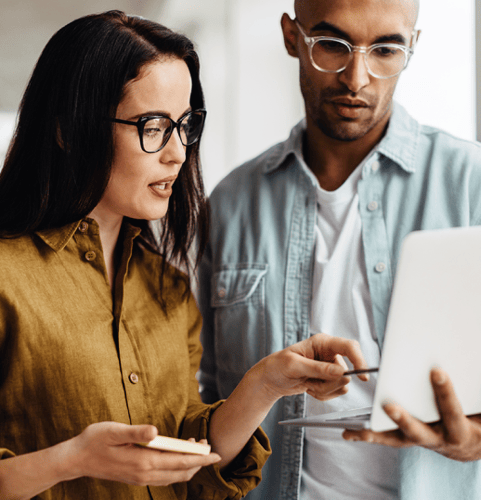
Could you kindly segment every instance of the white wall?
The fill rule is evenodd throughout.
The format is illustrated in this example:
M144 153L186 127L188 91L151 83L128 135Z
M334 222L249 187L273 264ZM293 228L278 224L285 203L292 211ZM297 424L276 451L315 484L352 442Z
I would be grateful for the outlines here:
M161 23L185 33L195 41L201 58L201 74L206 96L208 115L202 153L207 192L234 167L286 137L290 129L303 115L303 106L299 90L297 61L286 54L281 34L280 18L284 10L293 15L292 0L183 0L150 0L151 9L144 15L156 16ZM412 115L422 122L436 126L467 139L474 139L476 135L475 91L475 1L481 4L481 0L458 0L453 4L453 0L422 0L418 26L423 31L418 46L409 66L400 79L396 97ZM0 107L0 158L12 128L14 113ZM32 16L18 16L18 26L13 17L10 21L9 31L12 37L23 37L22 33L38 29L41 34L46 30L24 22ZM7 78L1 78L4 69L0 53L0 95L6 91ZM34 1L37 7L53 0L14 0L27 4ZM71 3L79 8L75 0L62 1L64 18L66 4ZM77 17L76 12L73 8L71 18ZM130 5L139 3L131 0ZM109 9L116 4L112 1Z
M204 137L202 154L207 191L211 190L220 179L234 167L286 137L290 128L303 116L303 107L298 84L298 63L284 51L279 19L284 11L293 14L292 0L204 0L201 10L195 0L185 0L181 3L168 1L162 14L163 22L185 32L196 41L201 58L203 82L209 114ZM476 138L475 26L474 18L475 0L457 0L454 9L452 0L421 0L420 14L417 26L422 32L415 54L399 82L396 98L418 121L444 129L456 135L472 141ZM192 18L198 19L194 30L187 29Z
M476 89L475 52L475 0L421 0L419 17L417 27L422 30L416 51L399 82L396 97L418 121L447 130L453 134L469 140L476 140Z

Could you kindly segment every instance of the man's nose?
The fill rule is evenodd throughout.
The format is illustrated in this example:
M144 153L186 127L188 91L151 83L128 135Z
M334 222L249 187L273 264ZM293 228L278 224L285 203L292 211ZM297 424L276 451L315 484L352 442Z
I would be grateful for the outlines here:
M366 65L364 54L356 51L352 55L351 59L347 67L339 75L339 79L352 93L356 93L369 84L371 80L371 77L368 72Z

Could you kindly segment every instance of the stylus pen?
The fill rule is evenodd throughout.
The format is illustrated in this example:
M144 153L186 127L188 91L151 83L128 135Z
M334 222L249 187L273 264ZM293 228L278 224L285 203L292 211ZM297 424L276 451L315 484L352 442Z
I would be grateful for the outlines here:
M342 375L354 375L366 373L376 372L380 369L377 367L373 368L361 369L347 371Z

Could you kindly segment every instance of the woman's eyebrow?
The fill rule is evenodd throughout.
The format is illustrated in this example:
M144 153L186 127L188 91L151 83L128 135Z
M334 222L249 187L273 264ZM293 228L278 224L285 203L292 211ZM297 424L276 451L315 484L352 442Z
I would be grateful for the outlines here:
M165 116L171 118L171 113L166 111L158 110L149 110L135 115L129 118L132 120L138 119L143 117L158 116ZM193 109L189 106L181 115L181 117L185 115L187 113Z

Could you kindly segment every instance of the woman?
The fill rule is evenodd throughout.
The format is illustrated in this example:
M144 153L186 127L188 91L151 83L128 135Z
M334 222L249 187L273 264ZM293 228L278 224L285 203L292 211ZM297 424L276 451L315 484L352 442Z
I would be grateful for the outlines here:
M205 113L197 57L189 40L153 22L113 11L76 20L54 35L42 53L22 100L18 126L0 177L0 459L0 498L84 499L89 498L141 499L240 498L256 485L269 451L268 441L258 426L274 403L284 395L307 392L323 400L343 394L350 379L343 375L346 365L341 356L347 356L357 369L366 366L356 343L321 335L269 356L251 369L228 401L210 406L201 403L195 377L202 350L198 339L201 319L189 290L188 275L178 272L171 262L189 271L189 250L196 234L202 250L206 232L206 211L198 154ZM209 456L184 455L138 447L158 435L210 441L213 451Z

